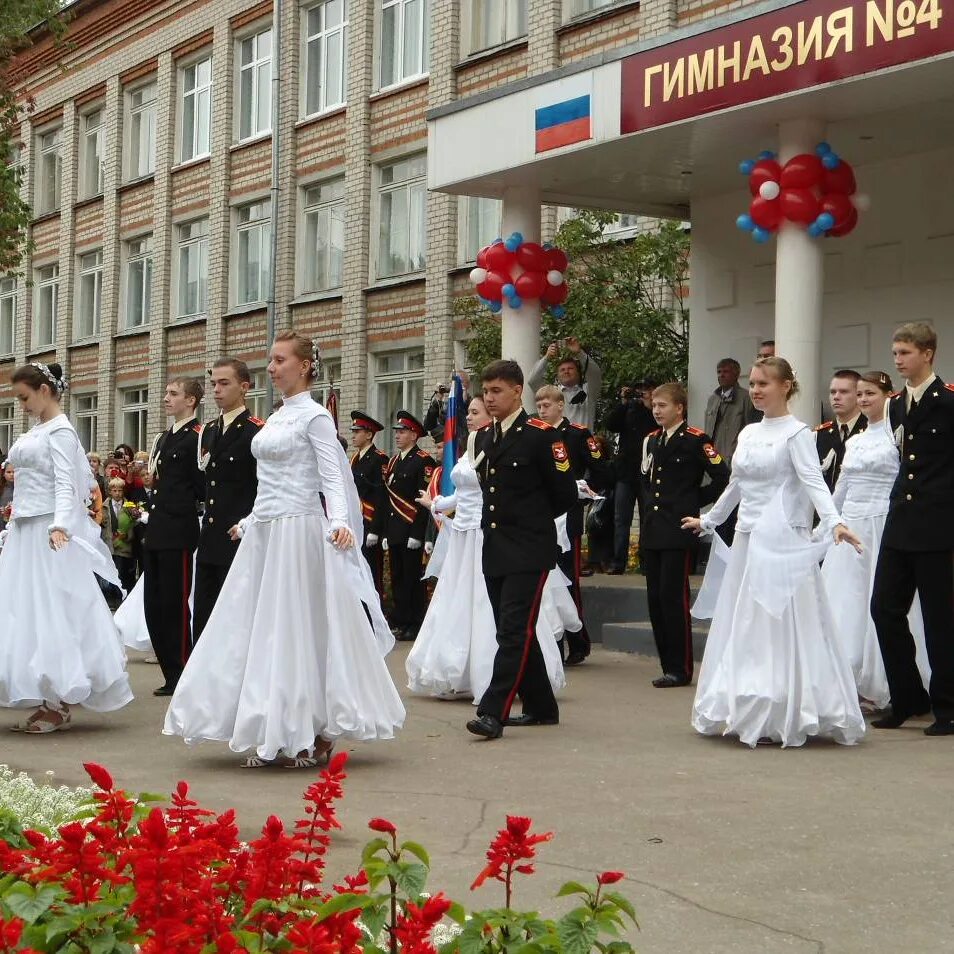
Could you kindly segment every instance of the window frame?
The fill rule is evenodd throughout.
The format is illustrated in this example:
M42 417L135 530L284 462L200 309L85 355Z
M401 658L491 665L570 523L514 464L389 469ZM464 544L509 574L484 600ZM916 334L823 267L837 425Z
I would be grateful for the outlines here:
M196 218L176 223L175 282L172 301L173 308L172 321L186 321L206 317L208 313L209 249L209 216L201 216ZM204 261L204 275L199 275L200 291L197 297L197 311L182 313L181 309L183 289L182 264L182 252L185 247L198 249L200 267ZM183 241L182 232L184 228L191 228L201 222L204 226L204 231Z
M61 210L63 173L62 163L63 127L59 126L38 130L35 134L35 141L36 154L34 162L35 177L34 192L36 208L34 213L39 216L56 213ZM42 170L45 160L50 156L54 156L55 186L51 204L43 188L45 179ZM43 142L49 135L54 137L52 145L44 147Z
M98 391L86 391L72 394L71 399L72 422L85 452L92 452L97 450L98 438L98 419L99 415L98 402ZM90 407L80 407L81 403L88 400L92 402ZM83 440L84 433L88 428L89 434L88 443Z
M337 356L326 358L322 356L320 363L321 378L310 385L310 393L315 401L326 407L330 393L334 390L340 398L341 376L341 358ZM334 368L335 374L329 373Z
M597 13L602 10L619 4L622 0L564 0L564 22Z
M122 240L121 306L122 322L122 330L147 327L151 318L152 302L151 292L154 273L154 251L152 245L153 233L146 233ZM133 323L129 322L130 310L131 267L142 262L148 274L148 278L143 284L143 297L142 321ZM131 253L130 248L132 243L147 243L147 248L144 252Z
M59 320L59 291L60 275L58 262L53 262L34 267L34 286L36 290L34 296L32 331L32 350L54 346L56 342ZM42 302L43 292L48 287L51 291L52 299L50 321L50 335L48 340L40 340L37 334L40 318L40 310ZM49 278L43 278L40 274L49 269L53 271Z
M273 127L272 104L272 66L274 58L274 32L271 20L257 24L235 36L233 61L235 70L234 123L233 139L237 143L248 142L271 134ZM251 113L251 128L247 133L242 129L244 100L243 93L243 80L245 72L251 72L253 77L251 91L253 97ZM259 82L259 71L267 67L268 77L265 87L267 92L265 104L267 115L267 124L261 128L257 127L258 116L261 109ZM251 41L254 48L253 61L248 64L242 64L242 51L244 44ZM269 37L269 52L267 57L261 57L258 52L260 38L267 33Z
M79 200L83 201L102 196L105 189L105 128L104 105L100 104L80 115L81 120L79 158L79 167L77 179ZM91 139L95 139L96 144L95 151L97 157L98 169L95 182L91 188L89 181L91 174L89 148ZM98 122L96 126L90 128L90 119L97 116Z
M298 294L317 294L334 291L344 287L344 225L347 197L346 177L342 174L300 185L299 250L296 286ZM309 218L327 213L329 224L326 257L330 260L326 265L328 275L332 273L331 261L334 250L334 214L340 207L342 228L340 252L339 281L335 284L318 287L316 282L308 282L310 267L315 267L318 259L317 240L313 249L309 239L310 235ZM342 194L322 200L319 193L319 200L309 204L308 195L313 190L333 186L339 183L342 188Z
M158 86L157 77L153 76L145 81L128 87L124 91L124 135L125 141L123 179L126 182L136 181L154 174L156 167L156 139L158 112ZM140 162L134 170L133 165L134 154L133 145L133 122L136 117L141 117L151 113L151 120L148 124L150 148L149 168L143 171ZM135 107L132 102L132 97L148 89L153 87L153 98ZM142 133L140 133L138 146L142 145ZM135 155L139 155L138 147Z
M378 283L425 273L427 261L427 185L426 152L415 152L407 155L395 157L389 161L375 165L375 199L372 212L372 236L373 246L371 283ZM421 261L419 266L404 271L382 272L383 250L381 235L384 220L383 203L385 196L406 189L408 193L407 213L408 225L408 252L409 264L412 257L412 234L411 227L413 214L410 189L420 186L424 202L421 217L420 249ZM423 161L423 170L418 174L396 183L383 184L384 170L402 163L410 162L419 158ZM393 231L389 230L388 235L392 235Z
M76 260L76 285L74 323L74 340L84 340L100 334L102 312L102 297L104 274L104 257L103 248L77 253ZM82 313L85 281L92 275L93 297L93 314L88 318ZM94 264L84 266L83 261L97 255L99 260ZM89 326L85 325L89 319Z
M214 83L214 61L211 49L207 49L195 56L177 63L177 121L176 164L183 164L202 160L211 156L212 130L212 114ZM190 156L185 156L185 118L186 114L185 103L187 96L197 97L202 93L206 93L208 97L207 126L208 148L203 152L193 152ZM200 87L197 83L189 92L185 88L185 78L188 71L193 69L197 70L206 61L209 65L209 76L208 83ZM200 126L199 110L193 109L193 148L197 143Z
M424 345L414 347L375 352L370 357L372 365L370 378L373 388L370 402L374 409L371 413L386 426L381 438L381 448L390 455L395 452L394 435L392 423L392 410L386 407L386 401L382 399L383 388L397 383L401 384L401 397L393 409L393 413L403 409L408 410L416 416L423 414L424 388ZM402 366L398 369L384 371L380 370L380 362L402 356ZM411 356L419 359L419 366L408 367ZM414 383L419 383L420 391L417 396L412 393Z
M148 427L149 388L147 384L141 383L118 388L117 401L117 430L120 442L127 443L136 451L150 449ZM131 435L127 429L127 415L136 414L138 419L136 440L131 439ZM124 396L138 391L139 398L136 402L127 403ZM142 441L138 440L141 435Z
M475 196L461 196L458 207L458 243L457 256L459 265L476 264L476 256L482 247L491 243L495 237L499 237L502 230L502 200L491 198ZM477 248L471 250L468 244L470 239L469 233L473 222L475 203L488 202L497 203L497 229L492 236L485 239L477 238ZM474 255L469 255L472 250Z
M469 56L484 52L527 37L529 32L529 0L468 0L462 10L462 17L466 19L466 23L462 23L462 37L464 41L463 56ZM503 34L500 38L484 40L478 35L482 29L487 3L503 4L502 22L503 26ZM512 16L516 17L516 32L510 34L508 25Z
M249 369L252 380L251 386L246 394L246 404L252 416L264 421L272 411L264 405L267 398L267 371L265 365Z
M19 281L14 275L7 275L0 278L0 356L7 356L15 354L17 341L16 329L19 300ZM9 306L9 314L5 317L4 312Z
M4 453L8 453L16 438L14 436L17 423L16 402L11 399L0 399L0 448Z
M326 7L332 0L320 0L301 7L301 23L300 32L301 42L300 61L304 66L303 81L300 85L299 115L302 119L321 115L335 110L347 105L348 95L348 81L347 62L349 25L347 0L339 0L342 4L342 21L332 28L326 27L322 13L322 27L317 33L308 34L308 22L312 12ZM341 93L340 100L335 102L326 101L325 92L327 88L327 43L329 38L341 34ZM311 44L316 40L320 42L321 81L319 85L319 105L317 109L309 109L309 99L311 92L311 62L310 58Z
M265 196L233 206L232 213L232 255L233 277L231 295L233 303L236 307L263 305L267 302L270 293L271 267L271 196ZM250 298L242 296L243 282L247 277L248 262L243 268L242 257L243 236L254 231L260 231L259 244L260 252L258 281L260 285L261 297ZM243 223L241 219L243 212L261 205L263 214L259 217Z
M429 0L375 0L376 35L375 54L376 54L375 87L379 90L387 90L425 78L429 75L430 4ZM405 57L405 24L407 7L414 3L420 3L419 25L420 29L420 69L405 74L403 70ZM395 27L398 37L395 53L395 76L386 81L384 74L385 27L386 11L393 9L399 11L395 18Z

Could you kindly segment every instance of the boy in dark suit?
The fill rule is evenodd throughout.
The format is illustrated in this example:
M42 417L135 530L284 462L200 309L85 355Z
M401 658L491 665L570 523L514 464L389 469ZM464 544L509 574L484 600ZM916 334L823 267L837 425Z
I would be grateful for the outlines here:
M389 508L387 491L385 487L385 470L388 464L388 456L374 445L375 434L383 430L383 426L363 411L351 411L352 425L352 442L356 451L350 460L352 472L361 503L364 529L362 552L371 569L377 591L382 594L383 566L383 553L380 542Z

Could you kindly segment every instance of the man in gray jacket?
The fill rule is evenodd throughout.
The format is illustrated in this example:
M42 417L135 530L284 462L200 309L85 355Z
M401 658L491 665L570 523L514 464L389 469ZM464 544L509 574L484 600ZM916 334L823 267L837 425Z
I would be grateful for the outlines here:
M602 390L602 370L582 348L578 339L570 337L550 344L545 353L530 371L527 380L530 392L534 393L545 384L549 383L546 379L548 362L557 358L562 343L569 354L558 363L556 384L563 394L565 405L564 416L569 422L594 430L597 406Z
M740 365L734 358L724 358L717 363L718 386L708 399L705 412L705 432L711 436L713 442L728 463L734 453L740 431L747 425L758 421L762 417L755 409L746 389L739 387Z

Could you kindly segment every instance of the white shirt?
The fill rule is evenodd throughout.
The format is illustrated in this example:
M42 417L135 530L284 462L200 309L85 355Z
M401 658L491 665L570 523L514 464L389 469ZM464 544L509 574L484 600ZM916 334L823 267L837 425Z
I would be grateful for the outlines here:
M916 387L906 383L906 408L910 409L912 401L920 402L926 392L936 381L937 375L932 373L929 378Z
M242 405L237 408L227 412L222 412L221 416L223 423L223 427L222 432L224 433L229 427L247 408L243 405Z
M518 409L498 423L500 424L501 436L505 435L521 412L522 407L519 407Z
M194 416L182 421L175 421L171 428L172 433L177 433L186 425L190 423L194 420Z

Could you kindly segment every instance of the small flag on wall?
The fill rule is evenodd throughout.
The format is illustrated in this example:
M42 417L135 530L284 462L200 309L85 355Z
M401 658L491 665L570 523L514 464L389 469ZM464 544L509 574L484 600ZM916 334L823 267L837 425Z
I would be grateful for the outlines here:
M555 104L535 109L536 154L571 144L587 140L592 137L591 126L591 96L587 94Z

